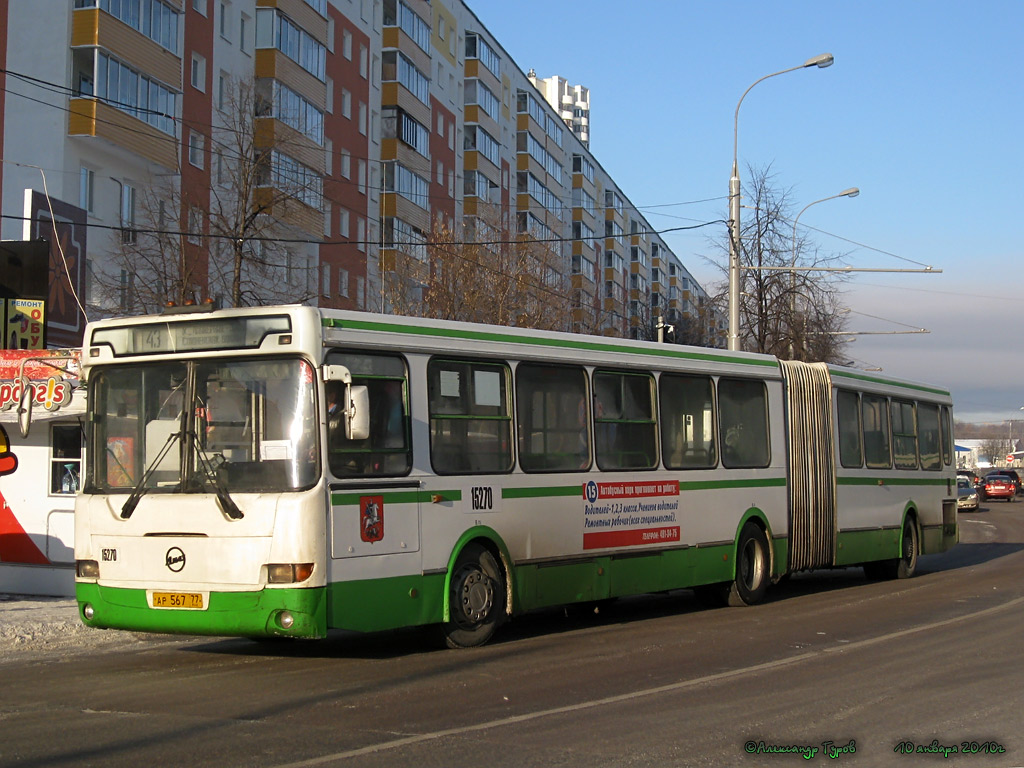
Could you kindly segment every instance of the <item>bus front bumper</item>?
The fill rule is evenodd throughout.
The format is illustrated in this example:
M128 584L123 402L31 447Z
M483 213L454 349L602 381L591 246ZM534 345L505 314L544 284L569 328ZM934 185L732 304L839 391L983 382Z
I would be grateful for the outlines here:
M144 632L220 636L321 638L326 636L326 594L324 588L282 588L243 592L211 592L204 596L204 606L200 608L153 608L147 590L103 586L94 582L78 582L75 587L80 619L89 627Z

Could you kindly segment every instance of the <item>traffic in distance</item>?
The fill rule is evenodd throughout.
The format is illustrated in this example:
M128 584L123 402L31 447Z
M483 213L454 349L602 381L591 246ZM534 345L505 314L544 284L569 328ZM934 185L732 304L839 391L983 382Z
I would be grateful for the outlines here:
M990 470L983 478L972 470L959 469L957 478L959 493L958 506L961 509L977 510L979 502L997 499L1013 502L1017 501L1017 497L1021 492L1021 479L1017 471L1011 468L997 468ZM975 498L972 506L971 500L963 501L965 497L969 498L970 494L968 490L973 491Z
M871 579L912 577L920 555L945 551L958 541L958 503L950 393L942 388L829 365L784 361L765 355L288 305L101 320L87 326L81 366L88 386L84 483L75 510L76 595L82 620L91 627L224 636L324 637L331 628L367 632L434 624L451 648L481 645L510 617L535 609L687 587L710 602L749 605L761 600L772 583L792 572L859 565Z

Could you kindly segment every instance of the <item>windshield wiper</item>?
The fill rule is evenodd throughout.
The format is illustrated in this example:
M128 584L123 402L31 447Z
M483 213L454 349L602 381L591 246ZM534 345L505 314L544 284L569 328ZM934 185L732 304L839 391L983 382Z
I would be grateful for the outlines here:
M167 440L159 453L146 469L130 495L123 504L120 517L125 520L131 517L143 495L151 489L146 486L147 482L161 463L175 440L181 437L181 431L169 434Z
M239 520L243 518L244 514L233 500L225 484L217 470L207 458L201 447L198 434L193 430L189 430L190 442L197 456L204 475L213 484L218 504L224 514L232 520ZM203 481L202 486L204 489L207 483Z

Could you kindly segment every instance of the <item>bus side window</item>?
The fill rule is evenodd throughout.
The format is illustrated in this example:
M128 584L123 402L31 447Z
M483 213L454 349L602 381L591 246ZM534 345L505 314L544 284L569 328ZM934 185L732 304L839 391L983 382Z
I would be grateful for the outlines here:
M501 363L435 359L428 363L428 392L430 423L431 463L438 474L455 473L502 473L511 471L513 464L511 437L510 380L508 367Z
M899 469L918 469L918 446L917 427L915 417L915 408L913 402L895 400L891 400L892 429L894 453L893 454L895 466Z
M602 470L633 469L650 469L657 466L656 425L654 414L654 380L649 374L597 372L593 375L595 436L595 449L598 465Z
M717 464L717 447L714 424L714 389L712 379L708 376L698 376L662 374L659 380L663 460L666 468L673 469L710 468Z
M839 390L837 394L837 414L840 464L845 468L860 468L863 463L859 403L857 393L851 391Z
M768 466L770 459L766 392L763 382L756 380L722 378L719 382L718 390L720 412L719 416L723 465L727 467L748 468Z
M938 405L919 403L917 407L919 435L919 448L921 468L927 470L940 470L942 466L940 427Z
M862 398L862 425L864 437L865 459L867 468L879 469L891 467L891 453L888 414L888 402L886 398L864 394Z
M520 364L516 371L517 414L520 466L526 472L586 471L590 466L589 415L586 372L582 367L530 364Z
M406 366L402 358L390 355L381 355L358 352L347 353L334 351L328 354L326 363L344 365L352 372L352 385L368 387L370 434L366 440L348 440L342 415L343 385L339 382L329 382L325 384L328 462L333 474L339 477L372 476L398 476L407 474L412 465Z

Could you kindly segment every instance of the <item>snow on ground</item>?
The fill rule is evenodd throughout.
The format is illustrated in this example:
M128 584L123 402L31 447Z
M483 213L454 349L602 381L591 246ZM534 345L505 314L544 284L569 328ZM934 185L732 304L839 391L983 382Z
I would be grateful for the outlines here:
M112 650L143 645L151 635L113 630L99 630L86 627L79 618L75 599L5 594L0 594L0 663L16 659L59 657L100 650Z

